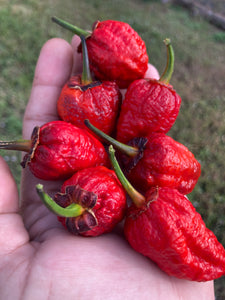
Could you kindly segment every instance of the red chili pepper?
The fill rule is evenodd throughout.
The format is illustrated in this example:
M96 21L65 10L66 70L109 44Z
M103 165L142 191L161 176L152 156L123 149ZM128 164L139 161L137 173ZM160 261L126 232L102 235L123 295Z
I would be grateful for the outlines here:
M143 157L138 162L127 174L130 181L138 187L145 191L152 186L166 186L178 189L179 192L183 194L188 194L193 190L201 174L201 166L191 151L189 151L187 147L168 136L162 133L153 133L147 137L148 142L146 144L143 153Z
M117 125L117 139L122 142L126 143L135 137L145 136L153 132L158 132L167 133L173 125L179 113L181 103L181 99L180 97L169 83L174 69L174 54L172 46L169 39L165 39L165 43L167 47L167 64L163 74L159 80L149 79L139 79L131 83L126 92L124 101L123 101L120 114Z
M64 183L61 189L61 193L57 193L54 198L54 200L44 193L41 185L37 185L37 190L45 205L52 211L58 215L58 219L68 231L76 235L89 236L98 236L104 233L109 232L123 219L125 213L126 203L126 194L122 186L116 176L114 171L110 170L103 166L97 166L97 167L80 170Z
M93 124L104 132L110 134L115 130L117 118L122 99L122 96L116 83L111 81L92 81L89 66L88 57L85 39L81 36L83 48L83 71L82 75L72 76L68 82L64 85L57 103L58 114L62 120L69 122L81 128L85 128L84 121L85 118L89 118Z
M167 86L159 81L148 79L141 79L135 81L129 86L122 104L117 126L117 132L116 136L119 141L126 143L135 137L145 136L153 132L158 132L167 133L171 128L175 122L179 113L181 99L172 87Z
M213 232L208 229L202 219L186 196L173 189L166 187L160 188L154 187L148 190L144 196L136 191L125 178L114 156L114 150L110 147L110 153L112 164L117 175L126 190L134 203L128 209L124 226L124 230L125 236L132 247L138 252L153 260L159 267L169 275L184 279L196 281L204 281L213 280L225 274L225 249L219 242Z
M123 164L123 167L129 180L138 188L144 191L148 190L151 186L166 186L177 189L183 194L188 194L193 190L198 180L201 173L201 166L194 156L192 152L188 150L188 148L163 133L153 133L143 138L138 138L134 139L127 145L121 143L103 133L86 120L85 121L86 126L90 129L97 135L99 135L102 139L111 144L121 152L125 154L120 158Z
M18 150L28 152L25 156L21 164L25 168L28 164L32 173L38 178L46 180L68 179L76 171L85 168L100 165L108 165L108 156L102 144L94 137L85 130L79 128L69 123L62 121L54 121L45 124L40 127L35 127L30 140L24 140L8 142L0 142L0 149Z
M53 16L52 20L61 26L68 29L79 36L84 35L86 38L87 46L89 54L90 66L96 77L101 80L116 80L116 81L120 88L127 88L132 81L139 78L143 78L148 66L148 57L146 47L144 42L138 34L129 24L114 20L98 21L93 24L93 29L91 33L83 30L64 21Z

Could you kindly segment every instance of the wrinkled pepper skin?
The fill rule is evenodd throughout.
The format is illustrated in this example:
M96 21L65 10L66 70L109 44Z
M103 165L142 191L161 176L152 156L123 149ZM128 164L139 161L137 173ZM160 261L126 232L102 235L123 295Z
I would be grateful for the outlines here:
M150 79L141 79L139 80L135 80L128 88L125 95L117 125L117 140L126 143L135 137L139 137L146 136L151 133L156 132L167 133L171 128L175 122L180 110L181 100L180 96L176 92L171 85L163 83L159 81Z
M96 196L97 201L91 208L89 212L94 216L96 223L91 219L89 223L88 217L84 218L81 217L71 218L58 217L58 220L62 223L65 228L75 235L90 236L94 237L109 232L124 218L126 206L126 194L122 186L113 171L103 166L97 166L97 167L85 169L79 171L66 181L64 183L61 189L61 193L64 194L67 192L67 188L75 187L77 186L86 191L93 192ZM66 207L72 203L77 203L77 200L70 196L66 198L55 197L55 202L61 206ZM83 202L88 201L85 198Z
M124 228L125 236L132 247L138 252L154 261L167 274L178 278L196 281L207 281L216 279L225 274L225 251L222 245L218 241L214 233L207 228L202 219L186 196L180 194L177 190L168 188L152 188L146 194L146 203L145 207L137 208L133 205L129 208L125 222Z
M147 136L147 142L143 151L143 157L139 160L135 166L128 171L127 176L128 178L135 187L145 192L152 186L165 186L178 189L183 194L188 194L193 190L201 173L201 166L194 156L193 153L189 151L187 147L168 136L162 133L154 133Z
M120 88L127 88L132 81L143 77L148 67L148 57L146 47L144 42L135 30L133 30L129 24L123 22L112 20L107 20L103 21L97 21L93 26L93 30L90 36L86 40L89 55L90 67L98 80L115 80Z
M82 82L81 76L74 76L64 85L57 103L57 108L59 116L62 120L69 122L78 127L87 129L84 124L84 119L88 118L95 126L107 134L111 134L115 129L119 110L121 105L122 97L119 88L115 82L106 81L100 82L94 82L89 85L83 85Z
M26 154L21 165L24 167L28 164L32 173L37 177L44 180L50 180L67 179L76 171L85 168L100 165L106 165L109 163L107 154L103 146L99 141L86 131L64 121L52 121L41 126L38 133L35 127L32 137L33 143L32 148L30 153Z

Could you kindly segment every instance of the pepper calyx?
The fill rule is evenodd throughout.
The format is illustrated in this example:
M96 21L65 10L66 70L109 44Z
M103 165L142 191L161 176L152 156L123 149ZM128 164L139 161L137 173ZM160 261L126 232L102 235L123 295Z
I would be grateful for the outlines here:
M123 162L126 167L126 173L128 174L137 164L142 158L144 154L144 150L148 140L146 137L135 137L135 138L129 141L128 144L130 146L138 149L139 150L136 156L135 157L123 156Z
M92 209L93 209L96 204L97 200L97 196L95 193L82 189L79 185L67 186L64 193L56 193L53 200L43 189L43 185L39 184L35 187L40 198L47 208L54 213L59 217L65 217L65 224L68 230L74 234L78 234L90 230L99 224L98 223L97 219Z
M123 160L126 171L128 173L133 169L142 158L144 154L144 150L146 145L148 141L147 137L137 137L131 140L128 144L124 144L120 142L109 136L94 126L94 124L93 126L87 118L84 122L88 129L89 129L102 139L107 143L112 145L123 154Z
M96 217L93 211L87 210L82 214L82 215L75 218L67 218L65 224L69 232L70 232L76 235L90 230L98 225L98 222Z
M73 185L65 187L65 193L57 193L54 197L54 201L59 205L63 207L69 203L71 203L68 207L73 204L81 206L83 210L81 214L77 216L70 218L66 218L65 223L66 228L67 227L68 231L76 235L90 230L99 224L98 223L97 219L92 209L93 209L97 202L97 195L94 193L86 190L82 188L78 185Z
M100 20L97 20L93 23L92 28L92 32L99 26L100 22Z
M85 209L93 209L97 202L97 195L94 193L86 190L82 188L78 185L69 185L71 186L66 186L65 191L65 193L56 193L54 197L54 201L59 205L63 207L65 207L69 204L75 203L80 205Z
M100 86L103 83L100 81L93 81L93 82L86 84L80 84L68 83L68 87L72 89L78 89L83 92L94 87Z
M159 193L158 192L158 187L152 187L147 193L147 195L145 195L146 200L141 207L135 208L135 210L130 211L129 215L128 213L128 218L132 218L132 220L137 220L140 215L149 209L149 207L154 200L155 202L158 198ZM133 207L131 208L133 209Z
M34 127L31 137L31 145L29 153L27 153L24 157L22 162L20 163L23 168L25 168L31 161L34 156L35 151L39 143L40 129L40 128L41 127L38 126Z

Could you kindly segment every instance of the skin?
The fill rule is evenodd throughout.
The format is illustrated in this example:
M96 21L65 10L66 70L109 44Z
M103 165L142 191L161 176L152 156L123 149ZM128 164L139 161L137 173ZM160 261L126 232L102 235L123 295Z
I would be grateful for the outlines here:
M54 215L43 206L36 193L35 185L40 182L50 194L58 191L61 182L44 182L37 179L26 169L22 172L21 187L21 194L19 198L15 182L6 163L0 156L0 283L1 299L21 299L25 300L48 299L60 300L64 298L69 299L151 299L158 300L162 299L173 300L180 299L195 300L214 299L213 282L200 283L181 280L168 276L164 273L150 260L135 252L124 239L121 226L117 227L112 233L93 238L75 237L65 231ZM24 117L23 138L29 138L34 126L57 119L56 102L62 87L72 72L77 73L81 70L80 57L72 53L80 40L74 36L71 45L62 39L51 39L43 46L37 64L31 94ZM149 65L148 76L158 78L158 71L153 67Z

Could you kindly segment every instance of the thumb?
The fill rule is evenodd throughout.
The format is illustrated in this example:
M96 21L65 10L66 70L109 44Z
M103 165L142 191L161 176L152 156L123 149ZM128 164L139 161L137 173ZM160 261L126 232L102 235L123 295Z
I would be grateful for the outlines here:
M29 237L27 231L26 231L21 217L18 212L19 210L19 200L17 188L16 184L7 164L0 156L0 256L11 252L15 250L29 241Z

